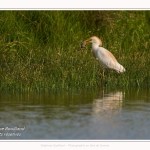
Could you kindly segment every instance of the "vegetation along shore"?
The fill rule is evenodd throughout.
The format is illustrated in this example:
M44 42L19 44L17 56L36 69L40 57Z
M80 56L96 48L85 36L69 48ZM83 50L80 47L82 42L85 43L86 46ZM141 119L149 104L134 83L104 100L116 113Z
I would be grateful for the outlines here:
M69 90L76 89L89 89L102 86L123 88L136 87L150 87L149 77L150 79L150 29L150 11L143 10L141 11L136 10L132 11L123 10L115 11L74 11L21 11L17 11L0 11L0 87L0 91L18 91L22 92L25 91L29 92L36 91ZM103 47L112 52L118 61L126 68L126 72L120 75L116 72L108 69L105 73L105 81L103 81L101 77L102 69L99 63L93 57L91 53L91 43L85 49L80 49L81 42L92 36L97 36L103 41Z

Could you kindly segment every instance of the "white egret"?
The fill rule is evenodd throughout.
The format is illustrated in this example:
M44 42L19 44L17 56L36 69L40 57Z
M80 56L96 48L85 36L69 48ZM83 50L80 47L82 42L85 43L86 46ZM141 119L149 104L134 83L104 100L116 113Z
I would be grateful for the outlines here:
M102 47L102 42L98 37L94 36L92 36L92 37L88 39L81 43L81 46L82 48L86 46L87 43L92 43L92 52L95 58L99 61L102 66L103 70L103 78L104 76L104 68L106 68L114 70L118 72L119 73L125 72L125 68L120 64L118 62L111 52Z

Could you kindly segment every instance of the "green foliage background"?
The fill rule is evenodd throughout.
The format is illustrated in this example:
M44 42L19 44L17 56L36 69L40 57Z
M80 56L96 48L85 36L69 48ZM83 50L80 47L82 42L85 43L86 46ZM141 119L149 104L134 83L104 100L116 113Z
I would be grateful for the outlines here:
M103 86L103 85L111 87L150 87L149 77L150 79L150 52L149 54L150 46L150 11L97 11L54 11L0 11L0 87L0 91L46 91L61 90L84 89L88 89L99 86ZM108 70L105 74L105 84L101 77L102 69L98 62L93 57L90 49L90 45L85 49L80 50L80 42L94 35L100 37L105 48L112 52L119 62L126 68L126 72L123 74L119 74L114 71Z

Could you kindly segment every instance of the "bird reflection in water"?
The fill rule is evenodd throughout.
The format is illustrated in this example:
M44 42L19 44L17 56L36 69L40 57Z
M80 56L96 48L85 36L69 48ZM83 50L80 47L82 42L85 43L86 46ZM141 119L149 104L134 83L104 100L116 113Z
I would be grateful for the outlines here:
M102 93L102 95L98 98L93 101L93 112L94 114L98 114L102 112L105 112L109 110L114 110L118 109L117 110L122 108L122 106L124 94L122 91L119 91L115 92L111 92L106 94Z

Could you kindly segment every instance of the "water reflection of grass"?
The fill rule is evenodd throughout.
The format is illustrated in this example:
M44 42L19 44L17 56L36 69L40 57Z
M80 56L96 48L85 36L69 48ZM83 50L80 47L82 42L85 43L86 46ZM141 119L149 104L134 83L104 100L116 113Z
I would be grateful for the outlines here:
M113 71L106 71L107 86L116 87L148 86L149 86L149 82L150 72L149 74L150 55L149 51L150 47L150 35L149 31L150 25L150 11L0 11L0 22L1 26L0 33L1 37L0 44L0 56L1 60L0 67L0 91L39 91L60 90L64 89L67 90L83 88L90 88L102 85L102 81L100 77L101 69L100 65L93 58L89 47L85 50L78 51L81 41L93 35L95 35L101 38L103 42L103 46L111 51L122 65L126 68L126 73L119 75Z

